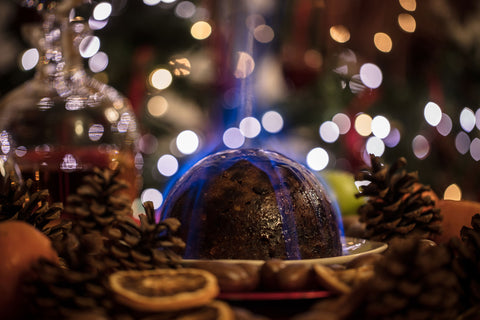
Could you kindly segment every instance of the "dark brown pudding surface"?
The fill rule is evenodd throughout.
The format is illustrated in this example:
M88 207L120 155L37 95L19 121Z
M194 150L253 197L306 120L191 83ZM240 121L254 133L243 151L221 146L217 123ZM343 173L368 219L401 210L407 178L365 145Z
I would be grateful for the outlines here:
M273 258L286 259L303 259L328 257L341 255L342 251L336 212L324 189L313 174L301 165L277 153L256 149L247 149L222 152L205 158L190 169L174 186L165 201L162 217L170 216L178 218L182 222L181 235L187 245L184 257L191 259L236 259L265 260Z

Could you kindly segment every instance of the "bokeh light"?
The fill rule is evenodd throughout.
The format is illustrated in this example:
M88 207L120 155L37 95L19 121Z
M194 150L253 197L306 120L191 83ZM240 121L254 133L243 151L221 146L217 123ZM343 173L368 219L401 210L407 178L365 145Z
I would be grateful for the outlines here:
M366 87L364 83L362 82L360 74L356 74L352 76L348 84L351 91L355 94L359 93L365 90Z
M447 200L460 201L462 197L462 193L460 187L456 184L450 184L445 190L443 195L443 199Z
M108 24L108 20L101 20L101 21L93 19L93 17L90 17L88 21L88 24L91 30L99 30L103 28Z
M415 11L416 9L416 0L399 0L399 2L402 8L408 11Z
M381 139L385 138L389 135L391 127L389 120L386 117L382 116L375 116L372 120L371 126L373 135Z
M323 141L327 142L328 143L332 143L336 141L339 137L340 132L338 127L336 123L332 121L325 121L320 125L319 130L319 134Z
M106 2L101 2L97 4L93 10L93 11L92 15L95 20L104 20L111 16L112 10L112 6L110 3Z
M37 64L39 60L39 53L37 49L36 48L32 48L27 50L22 54L21 59L21 68L26 71L33 69Z
M186 19L189 18L193 17L196 11L196 7L195 4L189 1L183 1L179 3L178 3L176 7L175 8L175 13L178 17Z
M152 134L148 133L146 134L145 134L139 139L139 143L138 143L140 151L145 154L153 154L157 149L158 145L158 141L157 137Z
M362 113L355 118L354 127L358 134L362 136L369 136L371 133L371 128L372 118L368 114Z
M82 98L84 97L75 96L77 95L72 95L66 99L65 105L65 109L70 111L74 111L82 109L85 107L85 99Z
M80 42L79 46L79 50L80 54L83 58L89 58L96 54L99 50L100 46L100 40L98 37L94 36L87 36Z
M416 27L416 21L413 16L407 13L400 13L398 17L398 23L401 29L405 31L406 32L412 33L415 31Z
M112 107L108 107L104 112L105 117L111 122L114 122L118 120L120 116L120 115L116 109Z
M176 58L169 61L169 65L171 66L173 70L173 74L176 76L188 76L191 72L191 64L188 58Z
M102 138L104 131L104 126L100 124L95 124L91 125L88 131L89 139L93 141L98 141Z
M64 171L69 171L76 170L78 167L78 162L76 158L71 154L65 154L60 165L60 169Z
M345 26L341 25L335 25L337 26L332 26L330 29L330 35L333 40L340 43L344 43L350 40L350 33L348 29Z
M135 168L141 172L145 163L144 158L141 152L137 152L135 155L134 160Z
M471 132L475 126L476 122L476 118L474 113L471 109L467 108L465 108L461 111L459 120L461 127L467 132Z
M202 40L206 39L210 36L212 32L212 28L210 24L208 22L204 21L198 21L192 25L190 32L191 32L192 37L198 40Z
M169 105L167 99L162 96L158 95L150 98L147 103L147 109L148 113L155 117L160 117L164 115L167 111Z
M342 113L338 113L332 117L332 121L338 126L340 135L341 134L345 134L349 131L351 127L351 123L350 119L346 114Z
M105 53L101 51L99 51L88 60L88 64L91 71L95 73L101 72L105 70L108 65L109 61L108 55Z
M391 39L389 35L385 33L381 32L379 32L374 35L374 42L375 46L379 51L387 53L391 51L392 49L393 44Z
M82 136L84 132L83 120L76 120L74 125L74 129L75 133L77 136Z
M274 32L272 28L269 26L264 24L256 27L253 32L254 37L258 42L263 43L267 43L271 42L274 38Z
M464 155L465 154L469 151L470 147L470 142L471 144L470 138L467 133L466 133L462 131L457 134L455 138L455 146L457 150L459 153Z
M304 61L307 66L313 69L320 69L323 63L323 58L322 54L318 51L314 49L310 49L306 51L305 52L304 57Z
M379 138L375 136L373 136L368 138L366 143L365 148L368 154L373 154L378 157L382 156L385 150L385 145L383 141Z
M243 119L242 119L239 124L239 128L241 132L245 137L249 138L253 138L257 136L261 131L261 127L260 123L256 118L252 117L247 117Z
M324 169L328 165L329 159L328 153L324 149L320 147L317 147L309 151L306 157L306 162L309 168L310 168L315 171L320 171Z
M480 139L478 138L474 138L470 145L469 151L471 156L475 161L479 161L480 159Z
M431 125L432 126L437 126L440 122L442 118L442 112L441 108L435 103L433 102L429 102L425 105L424 110L424 117L427 123Z
M372 63L366 63L361 66L360 71L360 78L363 83L368 87L372 89L374 89L378 88L381 84L383 80L383 75L381 69L376 65Z
M162 193L158 190L153 188L148 188L144 190L143 190L140 197L142 203L144 203L150 200L153 204L154 209L156 209L160 208L160 207L163 202L163 197Z
M127 132L128 129L132 123L135 123L132 118L131 114L127 112L125 112L121 114L119 122L117 124L117 130L122 133Z
M246 52L240 51L236 54L237 59L236 66L234 72L234 76L239 79L244 79L248 77L254 70L255 68L255 64L254 60L251 55Z
M143 0L143 2L145 5L152 6L157 5L162 1L160 0Z
M198 149L199 143L199 138L197 134L193 131L191 130L185 130L180 133L179 134L176 139L176 145L179 151L184 154L188 155L193 153Z
M0 133L0 140L1 150L3 153L4 154L8 154L10 151L10 135L8 131L4 130Z
M441 119L439 123L436 127L437 131L443 136L447 136L451 132L453 125L451 118L447 115L448 114L443 113Z
M54 102L53 102L52 98L48 97L43 97L45 98L41 98L37 105L40 110L46 110L50 109L54 106Z
M476 121L476 125L477 129L479 129L480 131L480 108L476 110L475 115Z
M263 115L261 120L263 128L268 132L271 133L277 133L281 131L283 127L284 123L283 116L282 118L281 114L275 111L268 111Z
M401 139L401 135L399 130L396 128L392 128L389 134L383 141L387 147L392 148L396 146L397 146Z
M151 73L149 78L151 86L159 90L162 90L168 88L171 84L173 79L172 75L169 70L160 68L155 70Z
M415 156L419 159L424 159L429 155L430 151L430 144L426 138L422 135L416 135L412 141L412 149Z
M169 177L173 175L178 171L178 167L179 167L178 161L174 156L169 154L165 154L158 159L157 164L157 168L160 173L161 174L167 177Z
M245 142L245 138L240 129L234 127L226 130L223 135L223 141L225 145L229 148L234 149L241 147L244 143Z
M22 157L26 155L27 154L27 150L25 146L20 146L15 149L15 155L19 157ZM3 140L1 143L2 145L1 150L3 151L4 149L3 144L4 144ZM7 143L8 144L9 144L8 140Z

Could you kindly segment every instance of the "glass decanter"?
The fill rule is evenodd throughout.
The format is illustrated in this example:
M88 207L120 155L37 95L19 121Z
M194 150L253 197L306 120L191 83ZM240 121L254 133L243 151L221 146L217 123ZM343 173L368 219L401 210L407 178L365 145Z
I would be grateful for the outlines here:
M0 156L6 159L12 157L20 169L24 180L30 178L38 182L39 188L48 188L52 202L65 202L67 195L74 192L82 181L82 177L93 171L93 167L117 169L121 170L120 176L131 184L128 194L133 200L137 195L140 173L135 164L136 155L137 124L129 103L117 90L88 76L83 66L83 62L78 49L80 43L89 33L87 24L81 19L68 17L72 8L65 4L70 2L53 2L41 11L43 20L36 39L40 58L34 77L9 93L0 102Z

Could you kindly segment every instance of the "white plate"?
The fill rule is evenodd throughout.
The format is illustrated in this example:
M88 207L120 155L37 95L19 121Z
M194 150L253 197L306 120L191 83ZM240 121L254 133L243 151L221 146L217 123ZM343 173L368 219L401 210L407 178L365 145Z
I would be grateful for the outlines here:
M362 255L373 253L380 253L386 250L388 246L386 243L371 241L364 239L349 237L343 237L342 240L343 255L334 257L312 259L292 260L283 260L287 264L291 263L314 264L312 263L329 264L341 264L346 263ZM255 265L261 265L266 261L262 260L251 260L229 259L216 259L217 262L236 263L245 263ZM186 259L182 261L188 265L189 262L197 262L202 260ZM212 259L207 261L213 261Z

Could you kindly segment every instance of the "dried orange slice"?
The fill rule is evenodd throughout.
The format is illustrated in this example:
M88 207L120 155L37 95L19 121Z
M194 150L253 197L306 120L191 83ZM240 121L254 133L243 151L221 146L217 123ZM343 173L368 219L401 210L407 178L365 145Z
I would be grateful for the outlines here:
M231 307L226 303L222 301L217 300L213 300L213 301L204 306L183 311L177 312L173 315L171 315L171 319L182 320L204 320L208 319L223 320L235 320L235 314Z
M164 269L118 271L108 277L111 288L115 294L117 301L136 310L157 312L162 311L176 311L205 305L218 295L219 289L216 277L208 271L190 268L182 269Z

